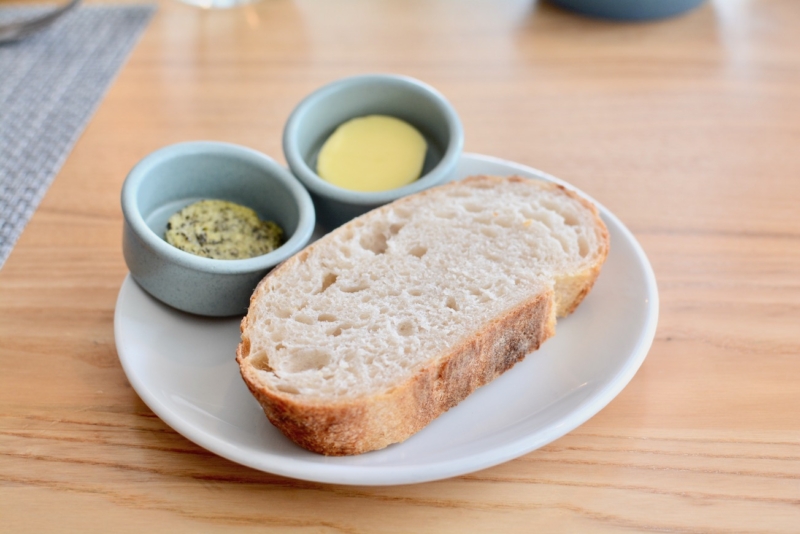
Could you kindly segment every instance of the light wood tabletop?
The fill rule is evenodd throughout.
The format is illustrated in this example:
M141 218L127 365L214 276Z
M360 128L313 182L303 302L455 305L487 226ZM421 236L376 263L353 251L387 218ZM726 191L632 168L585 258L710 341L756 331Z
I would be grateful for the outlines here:
M0 273L0 531L218 532L249 531L372 533L393 532L800 532L800 47L800 6L793 0L717 1L672 19L641 25L591 20L527 0L341 0L266 0L228 11L207 11L165 0L64 165ZM632 382L601 412L568 435L515 460L461 477L408 486L362 487L305 482L260 472L217 457L179 435L150 411L128 383L115 349L113 322L116 297L127 271L121 252L120 188L129 169L147 153L178 140L215 139L246 145L283 161L280 134L291 109L309 92L339 77L368 72L392 72L420 78L445 94L463 118L467 151L492 155L542 169L587 192L616 214L640 241L654 268L660 294L660 317L652 349Z

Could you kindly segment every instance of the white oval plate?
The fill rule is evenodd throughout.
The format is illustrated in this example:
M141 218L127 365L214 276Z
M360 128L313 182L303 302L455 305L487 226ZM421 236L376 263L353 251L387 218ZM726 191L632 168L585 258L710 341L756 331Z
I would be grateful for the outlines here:
M122 284L115 310L115 337L119 358L130 383L150 409L183 436L224 458L259 470L304 480L341 484L386 485L425 482L469 473L519 457L563 436L599 412L627 385L645 359L654 337L658 313L658 293L651 265L636 239L614 215L598 204L611 236L610 255L592 291L574 314L558 322L556 336L505 374L479 390L406 441L381 450L351 457L327 457L311 453L293 444L268 422L260 407L244 385L234 358L239 338L239 319L207 319L182 313L160 303L141 290L129 275ZM532 168L486 156L465 154L459 163L456 179L476 174L520 175L564 183Z

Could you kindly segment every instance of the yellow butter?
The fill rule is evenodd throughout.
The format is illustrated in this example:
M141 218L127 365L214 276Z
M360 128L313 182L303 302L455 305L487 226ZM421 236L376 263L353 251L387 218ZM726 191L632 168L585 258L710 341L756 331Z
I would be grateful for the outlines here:
M347 189L364 192L384 191L404 186L418 179L422 171L427 145L423 136L413 127L404 121L393 117L381 115L371 115L353 119L341 124L325 142L318 156L317 169L319 176L337 186Z

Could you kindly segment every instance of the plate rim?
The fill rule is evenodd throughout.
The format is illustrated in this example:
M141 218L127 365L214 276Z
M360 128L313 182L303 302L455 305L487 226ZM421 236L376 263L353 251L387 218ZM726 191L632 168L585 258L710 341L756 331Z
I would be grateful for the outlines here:
M264 456L250 457L233 454L236 446L203 428L187 422L161 401L135 371L124 347L119 345L120 333L124 326L118 310L127 284L136 284L128 273L124 279L115 304L114 323L115 347L126 377L141 400L170 427L187 439L212 452L235 463L265 472L306 481L335 484L374 486L384 486L431 482L471 473L501 464L531 452L565 435L584 423L602 410L626 387L643 363L654 340L659 314L659 296L654 271L642 247L627 227L606 207L570 184L549 174L525 165L491 156L472 153L463 153L458 163L466 159L501 165L521 174L557 183L592 201L597 207L603 218L613 221L628 241L643 272L647 294L646 322L639 334L634 348L614 377L597 392L583 400L567 415L533 435L528 434L497 447L492 447L464 457L437 462L434 470L427 463L422 471L408 466L344 466L331 463L310 463L268 452L268 458L277 457L279 462L263 461Z

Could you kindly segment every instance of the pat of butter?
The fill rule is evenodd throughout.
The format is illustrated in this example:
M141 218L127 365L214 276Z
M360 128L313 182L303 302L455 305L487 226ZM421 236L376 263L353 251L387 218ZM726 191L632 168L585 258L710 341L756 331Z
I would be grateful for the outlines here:
M427 146L424 138L417 130L407 123L394 117L379 115L371 115L353 119L341 124L325 142L319 154L317 168L319 176L333 184L346 189L364 192L384 191L404 186L418 179L422 171Z

